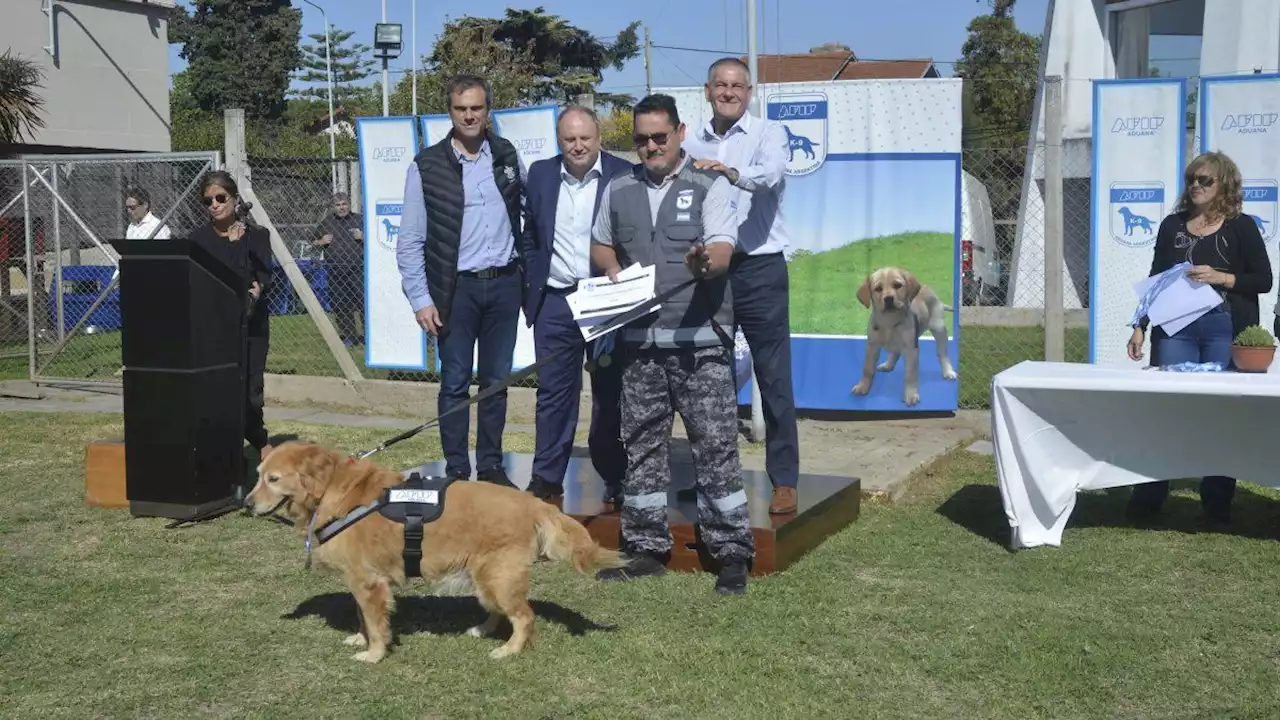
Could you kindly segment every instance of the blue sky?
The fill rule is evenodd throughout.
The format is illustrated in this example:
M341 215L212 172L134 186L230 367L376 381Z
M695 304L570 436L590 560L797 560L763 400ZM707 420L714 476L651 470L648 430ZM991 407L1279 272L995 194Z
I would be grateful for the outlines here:
M904 13L903 0L892 2L854 2L840 0L762 0L758 6L759 53L802 53L823 42L842 42L864 59L933 57L943 75L951 75L966 35L966 26L974 16L990 12L987 0L909 0L911 10ZM746 52L745 1L741 0L644 0L636 3L613 0L545 0L536 4L601 37L610 37L636 19L649 25L654 45ZM428 54L433 40L448 19L467 15L498 18L511 3L495 0L448 2L417 0L417 36L419 55ZM653 50L653 81L655 85L702 84L699 78L716 55L666 49ZM382 19L379 0L314 0L328 12L330 24L355 32L353 39L371 45L373 26ZM643 61L639 56L620 71L606 70L601 90L643 95L645 79ZM1043 31L1048 0L1019 0L1014 13L1021 30L1037 34ZM411 67L409 51L411 0L385 0L388 21L404 23L406 49L391 69ZM323 32L321 12L299 0L292 3L304 12L302 34ZM179 72L185 64L177 55L179 46L171 46L170 73Z
M956 224L956 169L954 160L828 160L821 170L810 175L788 178L783 209L792 247L819 252L833 249L860 240L908 232L933 232L954 233Z

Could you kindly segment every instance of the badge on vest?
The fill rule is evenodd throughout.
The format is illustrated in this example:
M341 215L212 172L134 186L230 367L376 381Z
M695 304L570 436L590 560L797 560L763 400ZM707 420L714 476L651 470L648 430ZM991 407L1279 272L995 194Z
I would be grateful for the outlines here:
M691 208L693 203L693 195L694 191L691 189L684 189L677 192L676 207L681 210L687 210Z
M504 167L504 172L509 182L515 180L516 169L510 166Z

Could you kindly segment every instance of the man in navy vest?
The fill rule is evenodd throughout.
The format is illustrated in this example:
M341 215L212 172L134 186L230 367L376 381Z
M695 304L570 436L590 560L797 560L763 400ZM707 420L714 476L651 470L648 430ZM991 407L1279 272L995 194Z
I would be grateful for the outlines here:
M577 282L593 275L590 261L591 229L605 188L611 178L630 172L633 164L600 150L600 127L597 115L587 108L572 105L563 111L556 126L561 155L532 163L528 173L522 252L526 268L523 308L526 321L533 328L536 357L556 356L538 371L535 454L529 491L547 501L561 496L578 420L584 350L589 358L599 354L597 348L587 346L565 298L576 290ZM621 489L627 462L620 436L620 405L621 379L618 365L607 356L598 360L591 374L592 415L588 443L594 468L606 483L606 501L621 505Z
M513 144L488 130L492 93L485 79L462 74L449 80L445 92L453 127L443 140L420 151L407 171L403 212L396 253L404 291L420 327L437 338L441 372L438 406L440 414L468 400L475 356L480 390L503 382L511 372L518 327L522 288L519 238L525 169ZM503 468L502 437L506 420L507 394L505 389L479 402L477 412L476 471L479 480L512 486ZM471 471L468 452L469 412L458 412L439 421L439 434L448 476L470 479Z

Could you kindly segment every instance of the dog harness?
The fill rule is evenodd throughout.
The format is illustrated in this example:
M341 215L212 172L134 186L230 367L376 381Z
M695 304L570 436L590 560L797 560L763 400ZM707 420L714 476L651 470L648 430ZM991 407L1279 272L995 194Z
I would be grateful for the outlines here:
M419 577L422 552L423 526L438 519L443 511L447 488L457 479L433 476L423 477L414 471L405 482L387 489L373 502L357 507L342 517L333 519L313 532L310 527L307 536L307 567L310 567L311 540L314 534L317 543L322 545L364 518L375 512L404 526L404 571L406 576ZM312 529L317 515L313 513L311 524Z

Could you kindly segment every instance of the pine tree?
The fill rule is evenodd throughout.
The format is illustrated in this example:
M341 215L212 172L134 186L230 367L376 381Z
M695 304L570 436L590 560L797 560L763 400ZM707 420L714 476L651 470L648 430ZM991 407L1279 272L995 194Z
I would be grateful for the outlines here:
M351 86L375 73L375 62L368 54L372 48L360 43L347 44L354 33L329 26L329 52L332 66L334 102L337 107L362 94L365 90ZM328 101L325 37L322 33L314 33L307 36L313 42L302 46L301 72L294 78L299 82L312 84L312 86L295 91L294 97L307 100Z

